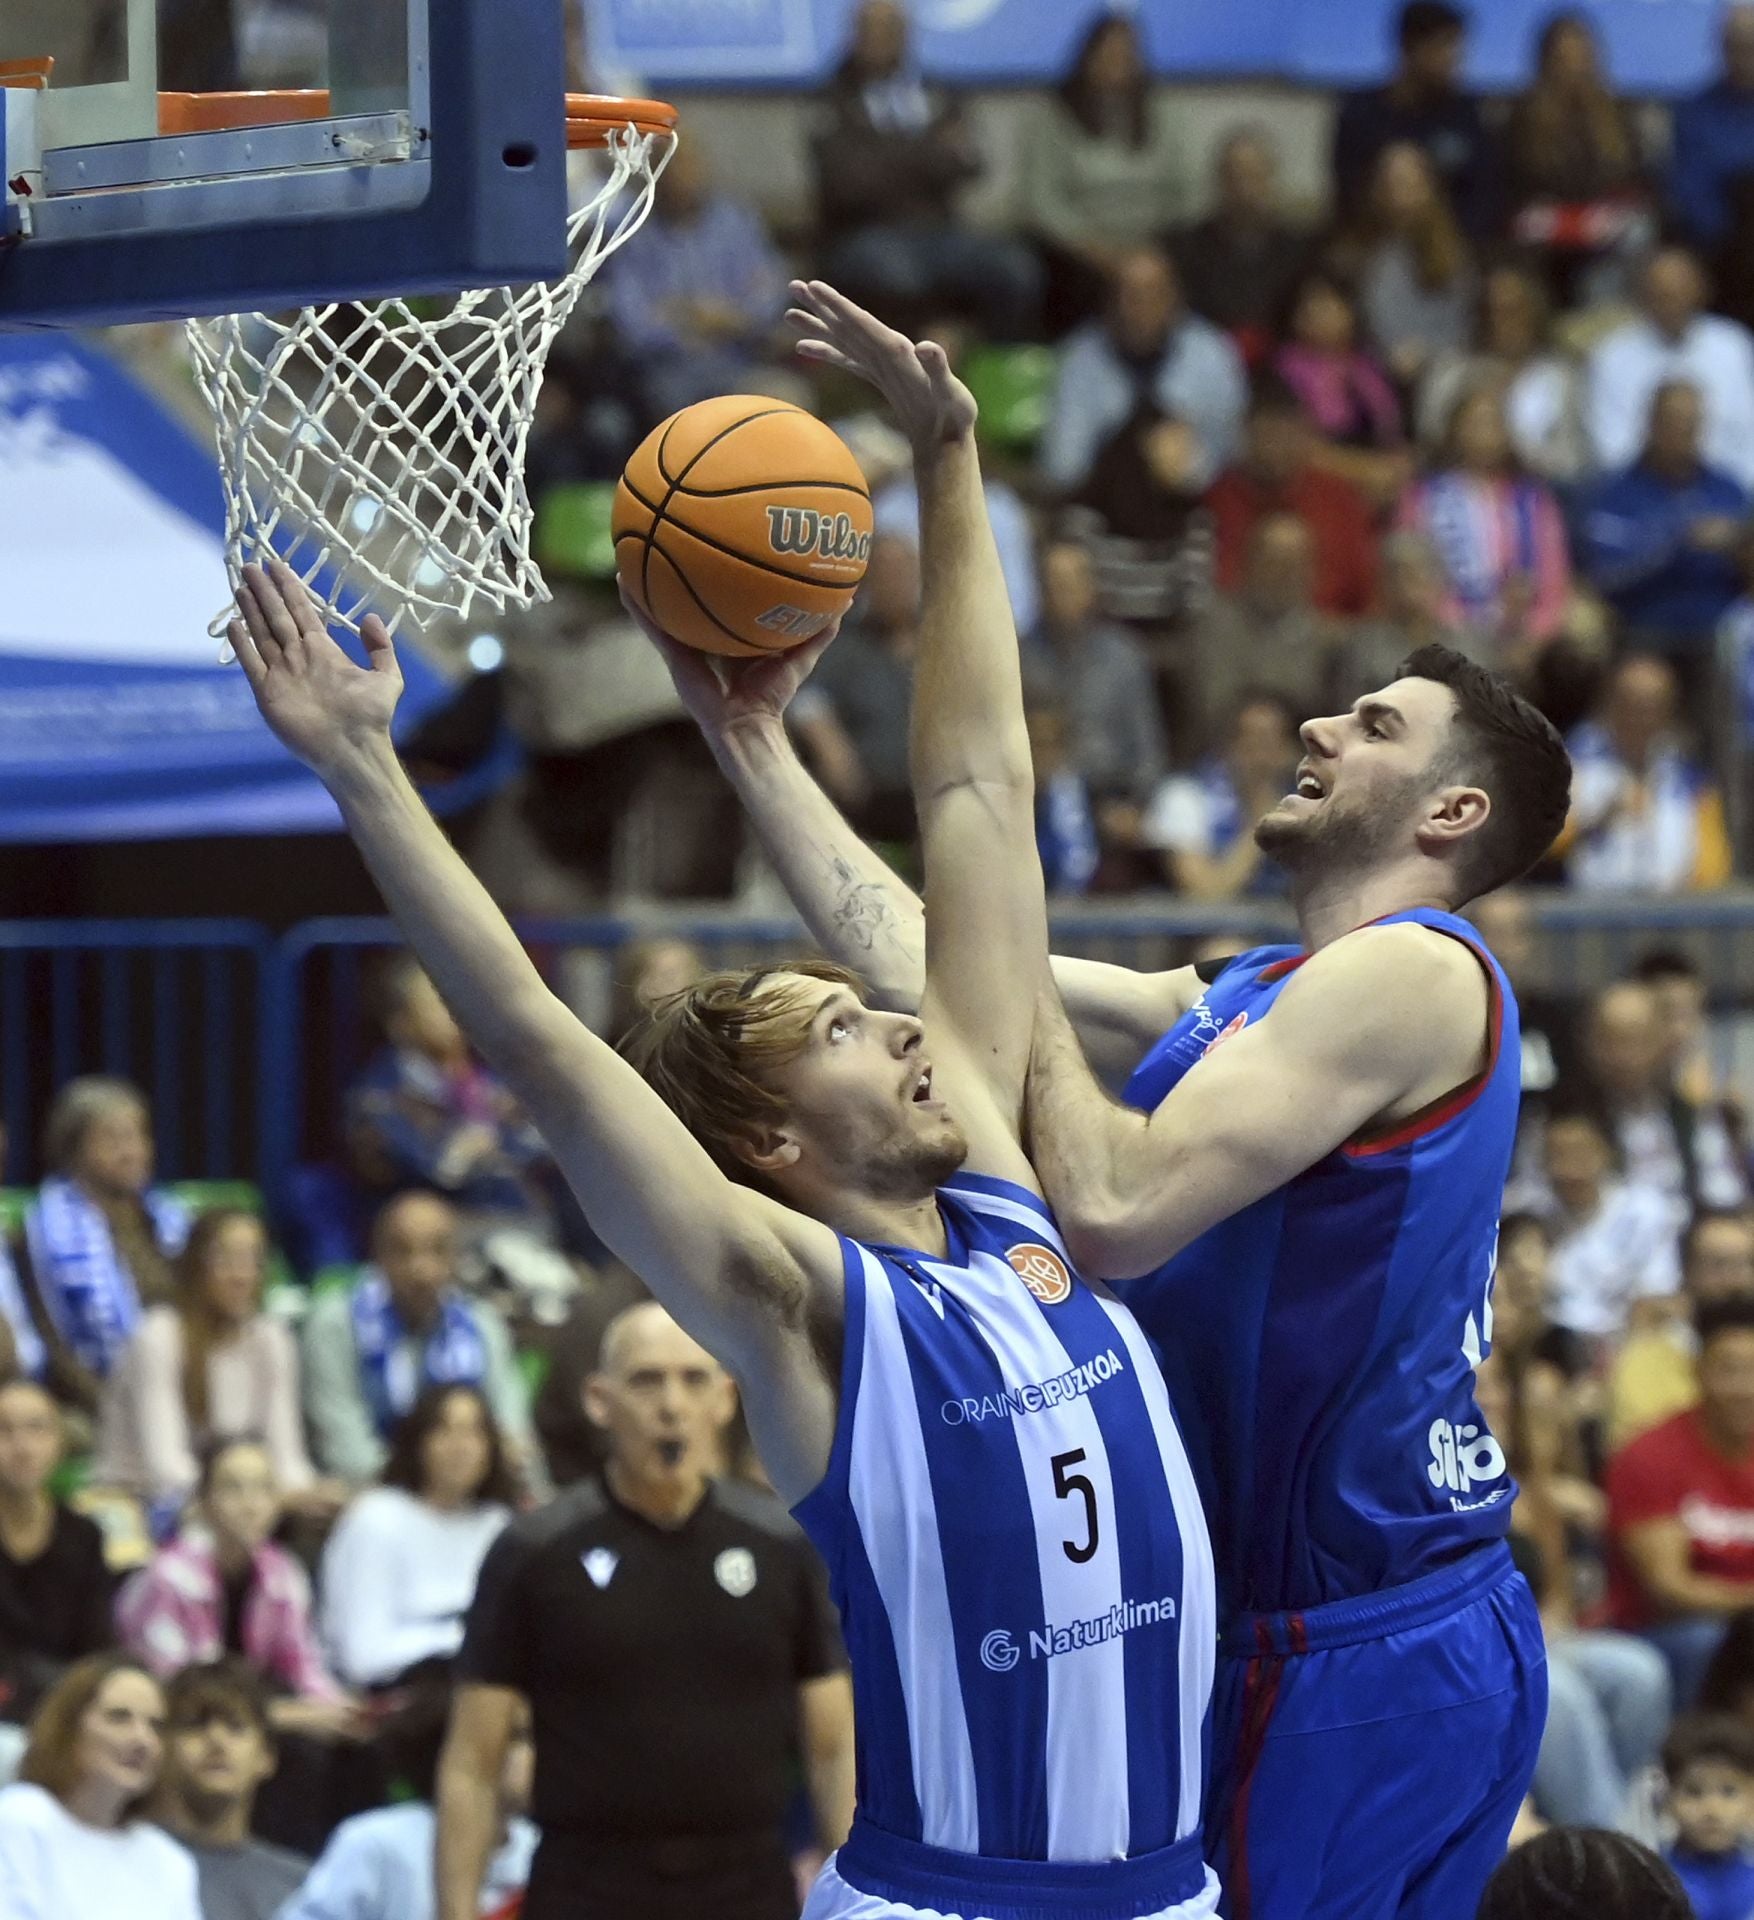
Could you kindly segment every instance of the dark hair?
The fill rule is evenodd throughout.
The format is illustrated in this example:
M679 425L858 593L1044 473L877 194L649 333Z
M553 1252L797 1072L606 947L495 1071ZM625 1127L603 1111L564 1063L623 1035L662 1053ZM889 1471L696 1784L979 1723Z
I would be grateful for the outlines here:
M420 1497L425 1489L424 1451L426 1442L443 1419L448 1402L457 1394L470 1398L478 1408L487 1438L488 1463L473 1498L479 1503L517 1504L518 1487L506 1458L502 1434L489 1402L478 1386L460 1381L427 1385L395 1427L381 1476L382 1482Z
M1500 1244L1518 1234L1532 1230L1539 1232L1550 1247L1556 1238L1551 1222L1542 1215L1529 1211L1514 1211L1504 1214L1500 1219L1498 1237Z
M1058 91L1064 107L1090 135L1101 132L1089 71L1099 45L1106 36L1122 31L1138 41L1138 28L1127 14L1112 12L1097 17L1081 44L1072 65ZM1149 131L1150 81L1141 52L1138 74L1129 88L1127 104L1129 142L1135 149L1145 146Z
M1710 1761L1724 1764L1754 1778L1754 1728L1736 1714L1692 1713L1675 1720L1664 1743L1660 1757L1664 1773L1672 1788L1690 1765Z
M233 1718L250 1726L272 1750L276 1746L264 1684L245 1660L232 1656L183 1668L165 1686L166 1720L171 1729L198 1729L214 1718Z
M1561 831L1569 811L1572 769L1565 743L1551 721L1503 679L1448 647L1435 643L1420 648L1400 665L1397 676L1431 680L1448 688L1456 700L1455 743L1448 757L1454 772L1483 786L1492 802L1486 824L1463 849L1456 873L1463 902L1517 880L1541 859Z
M1494 1872L1483 1893L1476 1920L1693 1920L1693 1908L1677 1875L1658 1855L1623 1834L1597 1829L1555 1827L1512 1851Z
M1699 1687L1696 1703L1699 1712L1713 1716L1740 1713L1754 1685L1754 1608L1746 1608L1731 1616Z
M1754 1332L1754 1293L1743 1291L1696 1303L1693 1314L1694 1327L1701 1355L1713 1339L1731 1332Z
M81 1721L111 1679L121 1673L140 1674L159 1688L161 1683L139 1659L119 1652L89 1656L69 1668L41 1701L30 1724L29 1741L16 1777L22 1782L39 1786L65 1805L79 1783L78 1754ZM120 1825L134 1819L149 1796L149 1788L123 1807Z
M1272 367L1263 367L1251 378L1247 411L1249 419L1266 415L1294 415L1301 421L1307 419L1307 413L1301 398L1284 376Z
M1397 44L1405 52L1425 42L1465 32L1468 25L1467 14L1447 0L1408 0L1401 10L1397 24Z
M1675 980L1703 983L1704 971L1691 955L1676 947L1656 947L1648 949L1640 955L1631 972L1630 978L1637 983L1649 985Z

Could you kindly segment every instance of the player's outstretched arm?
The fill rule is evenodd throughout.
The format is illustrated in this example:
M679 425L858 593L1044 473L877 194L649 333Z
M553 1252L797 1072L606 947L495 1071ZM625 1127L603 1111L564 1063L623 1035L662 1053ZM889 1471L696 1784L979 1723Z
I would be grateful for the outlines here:
M1155 1269L1209 1228L1282 1185L1366 1129L1402 1119L1465 1083L1483 1066L1489 993L1479 964L1462 944L1414 925L1399 924L1351 933L1303 964L1275 1003L1271 1020L1245 1028L1212 1047L1150 1115L1118 1106L1096 1084L1054 994L1044 994L1028 1086L1029 1140L1035 1165L1078 1265L1099 1277L1128 1280Z
M911 444L920 503L923 597L911 721L912 777L925 861L927 968L922 1008L931 1047L942 1056L947 1032L959 1044L960 1066L992 1094L1014 1143L1018 1136L1038 985L1048 976L1045 894L1035 837L1033 768L1025 724L1017 638L997 549L988 520L974 433L977 406L936 343L912 342L821 281L794 282L791 321L801 334L799 353L864 379L886 399Z
M389 632L373 617L361 631L372 664L360 668L336 645L296 574L278 564L247 569L230 638L269 726L327 785L399 926L471 1039L528 1109L603 1239L694 1335L742 1378L765 1463L795 1499L815 1484L825 1466L834 1423L834 1394L814 1361L809 1332L823 1313L839 1313L840 1247L830 1230L730 1181L634 1069L585 1027L546 987L501 912L432 819L398 760L389 732L402 681Z

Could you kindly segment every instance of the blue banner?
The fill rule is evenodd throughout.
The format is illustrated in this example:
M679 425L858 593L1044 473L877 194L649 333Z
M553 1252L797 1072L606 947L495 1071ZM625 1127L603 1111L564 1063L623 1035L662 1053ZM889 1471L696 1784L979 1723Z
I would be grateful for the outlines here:
M323 788L272 736L258 714L240 668L222 665L206 625L229 596L223 553L224 510L217 461L130 374L71 334L0 335L0 842L15 843L224 834L275 834L339 829L339 816ZM401 721L409 728L447 698L448 688L436 671L405 643L400 649L407 686Z
M857 0L583 0L591 15L593 57L655 89L722 86L814 87L830 73L845 51ZM1398 0L1138 0L1122 9L1138 19L1155 71L1167 78L1259 77L1315 85L1362 85L1381 79L1391 65ZM930 77L972 85L1041 85L1062 76L1090 24L1113 8L1108 0L908 0L921 62ZM1637 95L1682 92L1700 86L1713 69L1722 0L1581 0L1580 10L1596 22L1616 85ZM1472 84L1495 92L1522 87L1531 72L1536 37L1558 0L1475 0L1468 66Z

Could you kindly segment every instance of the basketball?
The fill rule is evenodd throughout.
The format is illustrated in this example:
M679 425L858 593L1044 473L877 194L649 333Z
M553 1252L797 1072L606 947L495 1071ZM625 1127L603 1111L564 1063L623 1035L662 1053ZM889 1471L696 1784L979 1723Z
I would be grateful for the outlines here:
M874 522L868 490L851 452L832 430L800 407L760 396L726 396L697 403L664 420L629 458L617 489L612 520L618 575L627 592L658 626L686 645L722 655L748 656L787 650L813 638L844 613L865 573Z

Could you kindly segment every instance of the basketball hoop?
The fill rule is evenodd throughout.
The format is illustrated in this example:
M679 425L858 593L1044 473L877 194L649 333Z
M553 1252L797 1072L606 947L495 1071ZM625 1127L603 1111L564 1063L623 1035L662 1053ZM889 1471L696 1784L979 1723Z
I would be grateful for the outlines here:
M675 142L675 110L662 102L569 94L566 104L567 147L604 153L608 175L567 220L570 267L558 282L464 292L438 311L411 299L304 307L295 316L235 315L186 322L198 380L213 413L227 505L226 558L234 588L245 563L276 554L307 581L329 620L356 631L365 614L376 610L393 630L402 618L526 607L551 597L529 550L533 514L523 475L529 429L549 350L595 272L644 222ZM206 96L196 109L202 126L323 117L327 97L309 92L293 96ZM213 622L214 637L223 636L230 609Z

